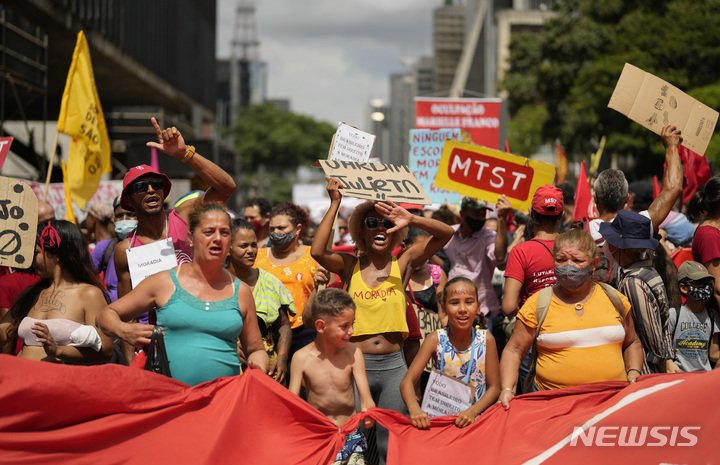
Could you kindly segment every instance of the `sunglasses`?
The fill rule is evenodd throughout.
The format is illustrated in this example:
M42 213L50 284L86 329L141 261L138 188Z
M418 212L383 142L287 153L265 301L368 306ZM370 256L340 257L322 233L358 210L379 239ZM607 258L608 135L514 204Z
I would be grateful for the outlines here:
M138 181L132 184L134 193L139 194L144 194L148 192L148 186L152 187L154 191L159 191L164 189L164 180L160 178L155 178L153 179L149 179Z
M376 217L369 217L365 219L365 224L366 228L372 230L377 228L380 224L380 219ZM394 223L386 218L382 218L382 225L385 230L390 229L394 227Z

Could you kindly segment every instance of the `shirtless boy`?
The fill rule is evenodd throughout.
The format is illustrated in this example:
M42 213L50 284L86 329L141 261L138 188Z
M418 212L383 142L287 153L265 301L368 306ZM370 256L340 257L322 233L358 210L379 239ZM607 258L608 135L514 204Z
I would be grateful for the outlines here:
M312 303L312 318L318 335L315 341L295 353L291 366L290 391L299 396L302 384L306 389L308 403L324 414L339 427L349 418L356 413L354 387L357 387L362 412L375 406L371 396L366 375L363 355L359 349L348 343L353 333L353 324L355 316L355 305L348 293L339 289L329 288L319 292ZM364 464L363 454L367 448L364 435L358 430L346 436L346 443L335 459L335 464ZM364 424L367 429L374 424L373 420L366 418Z

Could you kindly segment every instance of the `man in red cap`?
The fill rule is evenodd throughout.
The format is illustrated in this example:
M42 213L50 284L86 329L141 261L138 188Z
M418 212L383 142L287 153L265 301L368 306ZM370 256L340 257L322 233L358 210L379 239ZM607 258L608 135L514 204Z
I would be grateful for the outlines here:
M147 165L141 165L131 168L124 177L120 203L125 210L134 211L137 217L137 229L115 247L114 261L118 279L118 296L121 297L132 290L127 251L132 248L171 238L178 264L192 260L192 249L187 242L188 230L187 226L189 213L200 203L209 202L226 202L237 187L231 176L209 160L196 153L194 146L187 146L180 132L174 127L162 131L154 117L150 119L158 137L158 142L148 142L147 146L155 148L178 159L193 169L211 187L199 197L184 202L166 216L163 208L164 200L170 194L171 182L165 174L157 172Z
M550 184L538 188L534 194L529 212L533 222L533 239L517 245L510 250L505 272L505 282L502 303L502 312L509 317L514 317L525 302L531 295L544 288L555 284L553 247L555 238L558 234L558 225L562 221L564 210L564 197L561 189ZM522 386L528 371L530 357L527 355L520 368L518 386ZM516 229L516 234L521 233Z
M529 296L546 287L554 285L556 281L554 274L554 258L552 252L554 245L554 241L558 234L558 223L562 218L564 211L564 197L561 189L550 184L538 188L533 197L530 210L530 214L533 221L533 238L512 248L510 252L505 272L505 283L502 304L503 313L507 316L511 317L515 316Z

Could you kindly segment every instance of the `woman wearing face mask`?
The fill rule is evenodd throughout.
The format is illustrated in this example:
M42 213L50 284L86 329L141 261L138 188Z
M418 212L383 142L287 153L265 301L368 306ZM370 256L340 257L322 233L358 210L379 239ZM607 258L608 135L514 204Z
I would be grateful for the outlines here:
M640 374L643 361L642 349L635 333L628 300L612 289L606 289L590 280L598 261L597 248L591 236L583 230L570 230L559 235L555 240L553 251L557 284L552 287L547 312L538 332L538 303L544 292L540 291L529 298L518 313L514 331L503 352L501 359L501 393L499 399L506 409L516 390L520 363L534 342L538 351L534 384L537 390L557 389L595 382L626 380L633 383ZM622 317L613 300L621 303Z
M298 206L289 201L273 208L270 213L269 228L269 240L273 243L271 247L259 249L254 267L263 269L278 278L292 294L296 309L302 309L315 286L314 281L314 275L319 265L310 254L310 247L300 244L302 230L307 227L309 220L307 213ZM315 337L315 330L303 326L302 315L299 311L295 316L291 315L290 320L292 331L292 341L289 356L291 362L293 353L313 341Z
M118 242L126 238L130 232L134 230L137 226L137 222L135 213L124 209L120 204L120 197L116 197L113 203L113 215L112 220L114 224L114 232L118 236L98 242L91 254L91 261L93 268L105 285L112 303L118 299L117 288L117 284L118 280L114 265L114 250Z

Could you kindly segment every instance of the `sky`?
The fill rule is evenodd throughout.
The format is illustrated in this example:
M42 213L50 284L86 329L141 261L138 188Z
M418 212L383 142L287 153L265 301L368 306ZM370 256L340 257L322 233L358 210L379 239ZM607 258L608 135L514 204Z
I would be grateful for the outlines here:
M291 110L334 125L342 121L364 130L369 123L369 101L374 98L389 99L389 74L407 70L407 60L432 55L432 11L444 3L439 0L255 0L257 34L261 44L259 49L260 59L266 62L268 67L268 98L289 98ZM238 0L217 0L217 58L230 57Z

